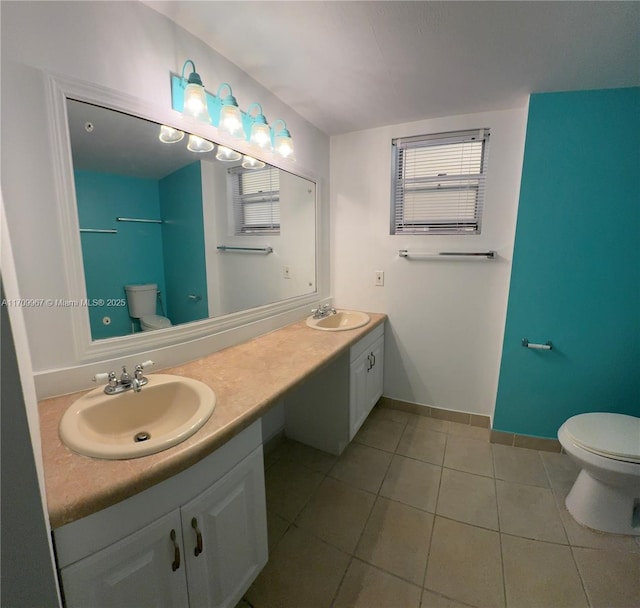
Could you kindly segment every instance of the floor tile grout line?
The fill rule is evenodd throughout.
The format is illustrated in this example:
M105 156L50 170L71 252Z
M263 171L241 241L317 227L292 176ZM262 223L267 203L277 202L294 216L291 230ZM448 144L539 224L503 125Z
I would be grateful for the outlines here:
M435 512L433 516L431 531L429 538L429 544L427 554L427 558L423 575L422 586L422 590L420 600L420 604L421 606L424 596L424 592L426 585L427 574L429 567L429 563L431 556L433 538L436 522L438 501L440 496L440 490L442 482L442 475L444 466L440 466L440 473L438 489L434 509ZM443 465L444 463L444 455L446 452L446 448L448 441L448 435L447 433L443 453Z
M585 597L587 601L588 606L591 607L593 606L587 588L586 583L577 561L574 550L574 547L570 545L569 547L571 552L572 559L579 577L582 589Z
M356 542L348 564L338 585L334 594L334 596L330 605L333 608L334 606L347 574L356 556L357 551L365 531L370 520L374 509L380 495L380 491L393 461L393 456L387 465L385 472L379 485L372 504L359 536ZM408 419L405 423L405 429L403 429L403 434L408 424Z
M494 492L496 503L496 510L498 530L498 538L500 549L501 570L502 580L503 601L505 608L508 608L507 599L507 586L505 565L504 550L500 517L500 511L498 501L498 481L496 477L495 456L496 456L493 448L491 452L492 456L492 465L494 473Z

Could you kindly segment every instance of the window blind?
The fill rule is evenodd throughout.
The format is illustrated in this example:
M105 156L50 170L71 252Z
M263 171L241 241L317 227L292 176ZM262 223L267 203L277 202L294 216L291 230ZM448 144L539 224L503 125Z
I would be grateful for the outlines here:
M487 165L489 129L394 139L392 143L393 157L391 234L480 234Z
M231 178L233 216L234 214L235 235L258 234L279 234L280 230L279 179L279 170L275 168L255 169L245 169L241 167L235 167L228 170Z

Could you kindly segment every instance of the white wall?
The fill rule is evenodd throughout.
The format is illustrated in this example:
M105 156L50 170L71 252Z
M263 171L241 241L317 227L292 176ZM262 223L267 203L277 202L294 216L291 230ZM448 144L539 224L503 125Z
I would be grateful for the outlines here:
M513 247L526 123L526 108L512 110L435 119L356 132L331 138L331 278L334 303L340 307L385 312L389 317L386 339L384 394L389 397L420 404L491 416L495 402ZM490 153L482 234L471 236L391 236L389 232L390 216L391 140L396 137L444 132L479 127L491 128ZM411 251L497 251L499 259L411 260L398 257L398 250L407 248ZM375 270L384 270L385 287L374 286Z
M16 272L21 296L25 298L64 298L68 292L63 243L66 237L59 224L47 110L44 71L102 86L136 98L154 107L170 108L170 72L180 73L185 59L192 58L207 88L215 90L220 82L229 82L242 108L254 101L260 101L268 119L284 118L295 140L297 163L306 174L313 172L322 181L329 180L329 139L234 65L160 14L138 2L26 2L2 2L2 180L9 230L13 237ZM78 389L78 360L73 341L73 318L70 310L62 308L33 308L24 312L39 397ZM266 329L251 328L243 333L225 335L225 342L206 344L212 351ZM101 364L95 360L93 365L82 371L81 378L89 380ZM159 356L161 365L175 364L175 358ZM326 224L328 201L319 200ZM329 257L320 263L326 279Z
M279 235L235 236L235 227L227 189L227 170L221 163L202 163L214 165L214 168L206 167L206 173L218 183L214 186L208 186L204 193L215 190L217 198L204 201L207 212L207 228L211 234L207 254L208 274L217 274L216 283L212 286L217 289L216 299L218 306L216 314L226 314L310 293L316 289L315 261L316 257L316 189L314 183L285 171L280 171L280 193L279 200L281 224ZM230 252L222 253L215 246L223 244L234 247L258 247L271 246L273 250L272 254ZM289 267L289 278L284 277L284 266Z

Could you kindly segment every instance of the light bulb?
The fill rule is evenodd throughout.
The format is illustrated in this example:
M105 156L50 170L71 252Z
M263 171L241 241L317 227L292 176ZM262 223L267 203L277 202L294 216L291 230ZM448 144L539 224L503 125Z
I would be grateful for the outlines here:
M275 148L278 154L284 158L292 157L293 153L293 146L292 142L291 137L281 135L276 137Z
M271 150L271 135L269 126L266 123L254 122L251 129L250 142L259 148L265 150Z
M244 155L242 163L242 167L246 169L260 169L265 167L265 163L259 160L249 156Z
M273 130L274 128L274 149L282 158L293 158L294 150L291 135L286 126L286 124L281 118L274 122ZM275 127L281 123L283 127L279 128Z
M242 120L239 108L233 105L223 105L220 111L220 120L218 128L222 131L227 133L232 136L238 138L244 138L244 131L242 125Z
M228 162L233 161L237 161L241 159L242 155L238 152L234 150L224 146L219 145L216 157L217 160Z
M215 145L211 142L198 136L190 134L187 147L191 151L197 153L203 153L212 151Z
M160 141L164 143L175 143L181 141L184 137L184 132L181 131L169 126L165 125L161 125L159 137Z

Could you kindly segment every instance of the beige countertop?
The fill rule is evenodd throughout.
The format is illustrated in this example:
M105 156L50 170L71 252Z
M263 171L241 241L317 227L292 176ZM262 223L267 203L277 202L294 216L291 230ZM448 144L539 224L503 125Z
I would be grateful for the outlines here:
M348 331L332 332L319 331L307 327L304 320L180 366L161 371L193 378L208 384L216 392L217 403L213 414L204 426L186 441L162 452L131 460L105 460L86 457L71 451L60 440L58 428L62 415L71 404L88 390L41 401L39 407L43 459L49 516L52 527L57 528L110 506L142 491L188 468L218 448L261 416L290 390L333 360L386 319L385 314L369 313L371 320L366 326Z

